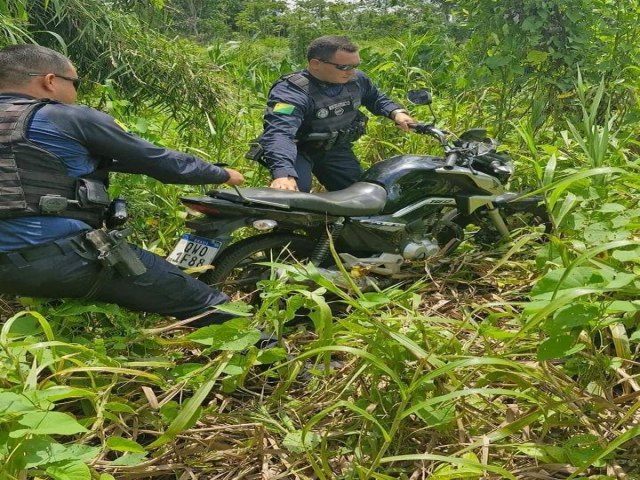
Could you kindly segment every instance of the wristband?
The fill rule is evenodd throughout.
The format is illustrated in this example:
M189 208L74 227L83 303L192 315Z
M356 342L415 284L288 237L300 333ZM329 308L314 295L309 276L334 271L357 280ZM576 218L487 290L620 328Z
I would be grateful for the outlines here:
M407 110L403 109L395 109L390 113L390 117L393 121L394 120L398 113L403 113L407 114L409 113Z

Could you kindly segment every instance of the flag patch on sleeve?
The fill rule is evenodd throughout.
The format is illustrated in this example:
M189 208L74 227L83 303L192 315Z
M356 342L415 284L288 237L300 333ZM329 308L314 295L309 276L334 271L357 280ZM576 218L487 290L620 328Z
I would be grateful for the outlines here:
M294 112L295 106L290 104L278 102L274 105L273 110L274 113L284 114L286 115L290 115Z

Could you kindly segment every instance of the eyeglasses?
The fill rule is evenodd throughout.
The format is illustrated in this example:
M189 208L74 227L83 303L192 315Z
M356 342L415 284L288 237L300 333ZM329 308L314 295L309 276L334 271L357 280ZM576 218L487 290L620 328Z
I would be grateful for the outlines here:
M75 90L77 91L80 86L82 81L81 77L70 77L62 75L56 74L52 74L55 76L71 82L72 82L73 85ZM31 76L45 76L49 74L47 73L29 73L26 75Z
M350 64L340 64L325 60L321 59L317 59L321 62L327 64L333 65L337 70L344 71L350 71L355 69L360 65L358 64L354 65Z

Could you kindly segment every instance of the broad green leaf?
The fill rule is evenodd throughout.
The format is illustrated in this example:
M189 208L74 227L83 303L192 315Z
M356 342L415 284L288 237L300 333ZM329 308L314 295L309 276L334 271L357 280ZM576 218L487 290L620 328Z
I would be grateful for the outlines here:
M484 336L490 338L498 340L505 340L513 337L515 333L507 331L502 328L492 325L482 323L479 327L479 333Z
M91 480L91 473L89 467L81 461L68 461L55 465L51 465L46 469L46 473L54 480Z
M579 287L588 287L604 286L613 279L613 273L608 271L597 269L590 267L581 267L577 266L569 271L567 277L563 280L561 285L558 284L568 270L565 268L560 268L550 271L541 279L536 284L531 291L531 296L536 297L546 293L551 293L555 291Z
M304 437L304 442L302 437L303 431L295 431L293 432L288 432L282 442L283 447L289 451L295 453L302 453L306 450L313 450L320 442L320 436L314 432L307 433Z
M556 358L560 358L568 355L574 353L573 349L576 339L576 335L563 334L555 335L543 341L538 348L537 357L539 361L548 360Z
M611 281L607 283L606 288L611 289L620 289L627 286L639 277L637 275L630 273L620 272L616 272L615 276Z
M517 450L532 458L539 460L544 463L567 463L567 458L565 450L561 447L551 445L537 444L531 443L529 444L520 444L516 446Z
M601 222L589 226L583 230L582 235L585 241L595 246L607 242L623 240L629 237L629 233L623 230L617 229L612 229L609 223Z
M450 465L446 464L438 467L434 470L433 474L429 476L429 480L454 480L458 479L473 480L478 480L482 477L483 469L472 465ZM467 452L461 457L475 463L480 464L479 458L472 452Z
M393 301L383 293L375 292L365 292L363 296L359 301L362 305L368 308L373 308L384 305L388 304Z
M261 350L258 354L256 360L261 364L271 364L284 359L287 357L287 353L285 349L280 347L276 347L265 350Z
M624 211L628 208L627 207L621 204L615 203L605 203L597 210L604 213L611 212L620 212Z
M9 435L13 438L18 438L28 434L49 435L69 435L87 432L87 429L77 422L74 418L67 414L59 412L28 412L17 420L19 424L29 428L12 431Z
M112 412L120 413L124 413L135 414L136 410L132 407L124 403L118 402L109 402L104 405L105 410Z
M256 343L260 339L261 335L260 331L248 328L246 320L242 319L237 319L242 321L236 322L233 320L220 325L212 325L199 329L187 336L188 339L198 343L210 346L211 350L234 351L241 351Z
M38 409L29 399L22 395L7 391L0 391L0 415L11 413L21 413L36 410Z
M242 374L244 372L244 368L242 366L229 364L223 371L226 375L229 375L234 376Z
M76 461L89 462L95 459L100 453L100 447L95 447L81 444L63 445L56 442L49 437L43 436L39 436L23 440L20 448L24 455L25 468L33 468L63 461Z
M597 320L602 316L601 309L597 304L579 302L568 306L557 311L553 317L547 320L544 324L544 331L550 335L554 335L559 334L563 331L567 331L577 327L584 327Z
M635 426L625 431L606 445L607 447L596 450L592 456L588 460L584 461L584 465L582 466L568 477L567 480L572 480L585 471L588 466L596 464L599 460L604 458L614 451L623 444L640 435L640 426Z
M599 443L599 438L594 435L584 434L586 435L576 435L568 440L564 444L565 450L571 464L580 467L585 467L593 465L598 466L603 466L598 461L601 457L600 455L604 449Z
M534 65L539 65L545 62L549 56L548 52L537 50L532 50L528 52L526 59L527 62Z
M180 410L180 406L177 402L173 401L169 401L160 407L160 412L165 422L169 423L173 421L177 416Z
M606 305L606 309L607 313L626 312L636 312L640 310L640 301L636 300L632 301L614 300Z
M140 444L133 440L120 437L110 437L106 442L107 447L108 447L112 450L116 451L136 453L146 453L146 450Z
M443 465L438 468L429 476L429 480L482 480L482 469L470 466L459 466Z
M616 250L611 254L613 258L621 262L636 262L636 263L640 262L640 246L630 250L624 249L625 250L620 249Z
M485 59L485 63L489 68L494 69L506 66L510 64L512 60L511 57L507 56L496 55Z
M128 466L130 467L139 465L147 460L146 457L146 453L125 453L123 456L116 459L111 462L110 461L110 465L117 466Z
M27 395L37 401L43 399L51 402L55 402L71 398L86 398L91 399L97 396L96 392L87 389L71 387L63 385L56 385L43 390L37 390L25 393Z

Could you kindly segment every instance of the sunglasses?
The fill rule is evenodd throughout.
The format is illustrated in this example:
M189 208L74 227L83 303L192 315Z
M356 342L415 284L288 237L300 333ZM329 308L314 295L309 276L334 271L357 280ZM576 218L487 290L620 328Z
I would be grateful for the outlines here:
M65 80L72 82L73 85L75 90L77 91L80 86L82 81L81 77L70 77L62 75L56 74L52 74L54 75ZM45 76L49 74L47 73L29 73L26 75L31 76Z
M317 59L321 62L327 64L333 65L337 70L344 71L350 71L355 69L360 65L358 64L354 65L350 64L340 64L325 60L321 59Z

